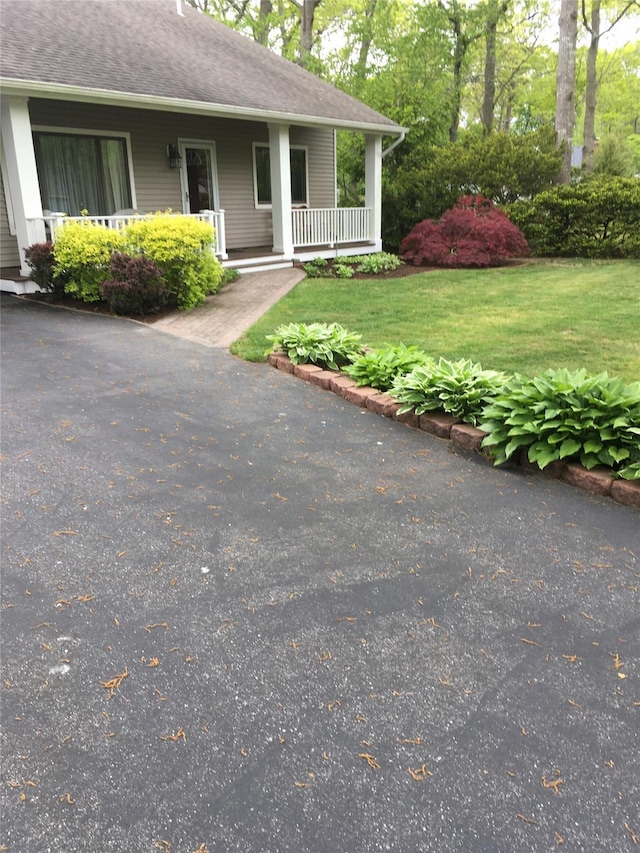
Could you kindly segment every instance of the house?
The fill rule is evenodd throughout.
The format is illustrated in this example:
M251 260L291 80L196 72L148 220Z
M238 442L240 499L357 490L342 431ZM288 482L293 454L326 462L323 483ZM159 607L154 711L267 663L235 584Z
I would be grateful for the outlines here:
M225 264L247 271L266 266L284 266L316 256L380 251L381 173L383 155L405 135L402 127L320 79L179 0L2 0L0 59L1 134L0 247L2 289L19 290L18 274L29 275L23 249L54 235L63 215L80 217L82 211L112 227L121 227L131 216L166 209L207 219L217 227L217 252ZM340 208L337 203L335 134L339 129L365 135L365 205L361 208Z

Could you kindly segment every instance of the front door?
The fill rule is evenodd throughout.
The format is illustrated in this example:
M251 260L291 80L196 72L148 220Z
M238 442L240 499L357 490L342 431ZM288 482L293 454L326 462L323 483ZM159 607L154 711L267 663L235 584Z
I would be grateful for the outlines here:
M215 148L215 144L211 142L187 141L181 141L179 147L181 158L181 179L183 199L183 213L197 213L203 210L219 210Z

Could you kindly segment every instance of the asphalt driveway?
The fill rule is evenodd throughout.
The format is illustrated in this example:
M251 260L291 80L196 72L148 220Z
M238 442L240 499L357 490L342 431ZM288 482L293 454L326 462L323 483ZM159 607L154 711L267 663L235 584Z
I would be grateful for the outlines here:
M640 513L522 470L500 470L452 450L450 444L382 418L286 374L123 320L67 312L2 295L2 812L0 849L20 853L195 853L307 853L393 851L524 853L531 851L632 851L640 844Z

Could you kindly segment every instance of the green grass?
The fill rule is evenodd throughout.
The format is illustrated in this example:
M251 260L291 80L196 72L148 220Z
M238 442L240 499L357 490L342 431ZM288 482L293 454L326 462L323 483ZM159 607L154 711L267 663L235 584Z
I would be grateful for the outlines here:
M363 343L372 346L402 343L419 345L432 355L453 358L470 358L488 368L533 375L551 367L585 368L593 374L605 370L628 381L640 380L640 263L636 261L535 261L524 265L486 270L456 270L421 273L403 278L372 280L305 279L266 313L246 334L233 344L232 352L247 360L262 361L269 344L264 337L281 324L291 322L338 322L352 331L361 332Z

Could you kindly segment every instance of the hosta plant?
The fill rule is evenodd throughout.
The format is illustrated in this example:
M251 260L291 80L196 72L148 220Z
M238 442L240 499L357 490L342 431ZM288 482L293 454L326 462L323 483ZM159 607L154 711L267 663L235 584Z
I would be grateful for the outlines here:
M507 382L503 392L484 408L479 426L489 434L482 444L495 455L496 464L503 463L521 448L527 448L528 459L543 468L555 460L579 461L587 470L602 464L624 479L640 479L640 382L626 384L621 378L609 377L606 372L592 377L583 369L572 373L566 369L550 370L532 379L517 375Z
M311 363L337 371L362 353L361 335L349 331L337 323L328 324L324 323L292 323L278 327L273 335L265 336L273 344L270 351L283 350L294 364Z
M366 351L355 359L352 364L346 366L342 369L361 386L367 385L374 388L385 391L390 388L397 376L411 372L414 368L433 361L424 351L415 346L407 346L401 344L397 346L388 345L383 348Z
M507 378L504 373L483 369L481 365L467 360L451 361L441 358L436 361L415 368L409 374L397 376L389 392L403 404L400 413L413 410L418 415L428 411L442 410L472 424L477 424L484 405L501 391Z
M346 264L339 264L335 263L333 267L333 273L337 278L348 279L354 277L354 268Z

